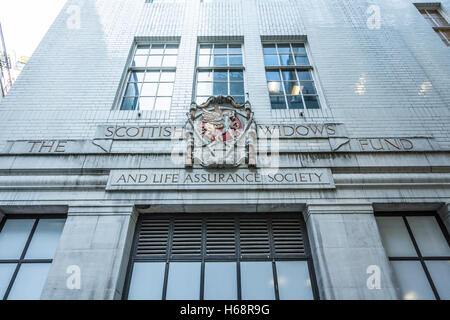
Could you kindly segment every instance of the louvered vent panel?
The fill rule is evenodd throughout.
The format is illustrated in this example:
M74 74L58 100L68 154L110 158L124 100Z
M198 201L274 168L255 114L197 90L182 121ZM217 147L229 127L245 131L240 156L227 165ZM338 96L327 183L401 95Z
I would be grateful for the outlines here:
M270 253L269 234L267 220L265 219L252 219L241 219L240 226L240 237L241 255L269 255Z
M226 218L220 219L207 219L207 232L206 247L207 255L236 255L235 230L235 223L234 219Z
M172 256L177 255L201 255L202 241L202 219L175 219L174 222L173 240L172 249Z
M167 251L169 235L169 229L170 223L169 219L158 219L144 218L141 224L141 228L139 236L137 251L137 256L153 256L166 255Z
M275 252L278 255L292 255L305 254L305 251L303 237L303 229L301 224L298 219L272 219L272 229L274 242Z

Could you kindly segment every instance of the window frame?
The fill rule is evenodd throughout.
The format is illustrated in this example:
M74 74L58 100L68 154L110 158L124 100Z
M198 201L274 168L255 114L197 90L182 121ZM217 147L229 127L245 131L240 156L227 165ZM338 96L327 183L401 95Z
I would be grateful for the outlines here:
M247 90L247 81L245 63L245 49L243 41L208 41L206 42L198 42L195 63L195 79L193 86L193 97L192 101L197 101L198 97L197 93L198 91L199 76L199 72L203 72L210 71L214 74L215 71L227 72L228 76L227 83L227 89L231 97L231 87L230 72L237 71L242 71L243 75L244 95L243 93L244 103L246 102L248 93ZM227 66L200 66L200 45L212 45L212 52L210 56L214 57L214 49L216 45L227 45ZM240 45L241 51L242 65L238 66L229 65L230 55L229 51L230 45ZM212 79L210 83L214 84L214 79ZM207 82L205 81L199 81L201 82Z
M7 300L11 290L14 284L22 264L44 263L48 263L51 265L54 259L26 259L25 257L34 235L40 220L57 219L65 219L67 222L67 216L63 214L21 214L19 215L5 215L0 222L0 232L2 232L4 226L7 220L14 220L33 219L35 220L29 234L26 242L19 259L0 259L0 264L16 264L14 271L3 297L0 297L0 300Z
M414 4L418 10L423 19L424 18L424 12L429 19L425 18L428 23L428 20L433 22L433 24L429 23L434 31L439 35L442 41L446 46L450 47L450 36L445 36L444 32L450 32L450 18L449 16L442 6L443 5L439 2L435 3L416 3ZM446 22L449 26L440 26L440 24L428 11L436 11Z
M150 111L148 112L158 111L169 112L173 103L171 102L169 109L165 110L155 109L157 96L157 91L155 97L152 110L148 109L143 110L138 108L133 110L122 109L123 101L126 96L126 92L129 82L129 78L132 72L142 72L147 73L148 71L153 72L158 71L161 77L161 72L174 72L174 78L173 82L163 82L166 83L173 83L172 95L170 96L172 102L173 99L173 94L177 77L177 65L169 67L165 66L153 67L148 66L142 67L137 67L132 65L138 49L141 46L164 45L164 53L161 54L162 58L161 65L165 56L165 49L167 45L176 45L178 46L176 55L177 61L176 63L178 64L180 41L139 41L134 43L127 62L127 67L124 73L124 77L121 82L121 86L119 92L120 93L118 98L116 110L121 111L134 111L139 112ZM147 57L147 63L152 55L151 53L146 55ZM158 85L157 90L161 82L160 77L157 83ZM138 103L141 96L140 93L138 97ZM142 84L146 82L143 79Z
M407 220L407 216L414 217L434 217L436 220L443 235L449 246L450 246L450 236L440 216L435 212L379 212L375 213L375 217L401 217L404 224L407 230L410 239L416 252L416 256L412 257L406 256L394 256L392 257L387 255L389 261L415 261L420 262L422 268L425 274L431 289L434 295L436 300L441 300L441 299L435 285L427 266L425 262L428 261L450 261L450 256L423 256L418 245L408 221Z
M283 212L279 213L262 213L257 215L246 213L235 213L201 214L197 213L187 214L172 213L150 214L154 218L169 218L172 227L174 219L183 218L197 218L202 219L202 249L201 256L183 256L171 257L168 250L166 256L150 257L137 257L137 252L140 232L143 219L146 214L139 214L138 220L135 227L132 246L129 259L122 298L124 300L128 300L129 293L133 272L133 267L135 262L165 262L165 268L162 295L160 300L166 300L168 284L169 268L170 263L175 262L197 262L201 264L200 275L200 284L199 288L200 294L199 301L204 300L205 284L205 263L210 262L232 262L236 263L236 272L237 290L236 301L242 301L242 297L241 262L271 262L273 272L274 288L274 300L280 300L276 262L281 261L303 261L307 262L313 300L320 300L319 290L315 273L312 251L309 240L306 224L301 213L290 213ZM206 229L205 224L208 217L219 218L233 218L235 222L235 236L239 238L239 219L243 218L268 219L268 234L270 249L270 256L260 255L249 256L251 255L242 256L240 243L236 239L235 245L236 251L235 256L227 255L211 256L207 256L206 249ZM303 231L303 238L305 255L279 255L275 254L271 218L299 218ZM168 246L170 248L173 238L173 233L169 233Z
M283 87L283 96L285 101L286 107L285 109L276 109L272 108L272 104L270 101L270 107L271 111L278 110L302 111L301 112L316 110L323 110L326 108L325 101L321 87L319 84L319 80L316 74L314 66L314 61L311 54L308 42L305 40L262 40L261 44L264 62L264 66L266 86L268 86L267 72L276 71L282 76L283 70L296 71L297 81L302 82L298 77L298 71L309 71L312 80L302 80L304 81L309 81L313 82L316 94L308 94L305 96L315 96L318 102L319 108L312 108L308 109L305 102L304 95L301 91L299 95L302 100L303 108L300 109L290 108L287 97L291 96L286 93L284 89L284 81L282 77L281 80ZM278 49L278 45L285 45L289 44L291 53L295 59L295 54L293 51L292 46L296 44L301 44L304 46L309 65L281 65L280 54ZM273 66L267 66L265 62L264 45L269 45L271 44L275 44L277 57L280 64ZM268 87L266 88L269 95L269 100L273 96L280 96L282 95L271 95Z

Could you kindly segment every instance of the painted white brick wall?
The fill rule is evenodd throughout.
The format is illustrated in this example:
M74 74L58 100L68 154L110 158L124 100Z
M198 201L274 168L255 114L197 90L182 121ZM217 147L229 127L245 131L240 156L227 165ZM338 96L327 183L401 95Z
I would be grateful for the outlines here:
M411 0L276 0L268 1L246 0L217 3L201 3L197 0L188 0L184 3L168 3L146 4L144 0L69 0L8 95L0 104L0 150L8 139L91 139L97 125L105 123L183 123L192 97L197 39L245 39L246 87L255 111L257 122L332 121L345 123L351 136L434 136L443 149L450 149L450 48L446 47L419 13ZM116 110L116 97L135 37L159 40L180 38L180 48L172 108L170 112L146 112L138 119L137 112ZM308 37L309 49L324 97L323 110L305 112L305 119L293 111L271 111L264 72L261 37L304 36ZM367 27L367 7L377 4L381 10L381 28L373 31ZM66 9L74 4L81 7L81 29L69 29L66 23L69 16ZM442 0L443 7L450 11L450 0Z

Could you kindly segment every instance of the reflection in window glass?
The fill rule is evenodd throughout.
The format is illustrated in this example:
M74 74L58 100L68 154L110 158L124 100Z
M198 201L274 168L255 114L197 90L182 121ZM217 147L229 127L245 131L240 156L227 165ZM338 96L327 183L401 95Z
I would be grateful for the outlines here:
M133 272L131 280L128 299L133 300L159 300L162 298L165 270L166 264L163 262L139 262L134 264L133 268Z
M169 273L166 300L199 300L200 296L200 268L201 264L198 262L171 262L169 266Z
M405 225L402 217L378 217L376 218L383 244L387 252L388 256L411 257L417 255Z
M415 239L419 247L421 254L428 257L435 256L450 256L450 249L444 236L441 230L435 217L433 216L408 216L407 219L410 226Z
M29 236L35 221L34 219L8 219L4 225L0 233L0 259L19 259Z
M47 278L51 263L26 263L21 265L19 271L9 294L8 300L37 300L39 299Z
M274 286L273 273L272 262L241 262L241 275L242 297L243 300L275 300Z
M28 259L53 259L59 240L61 234L64 226L65 220L63 219L41 219L38 224L36 229L33 235L32 240L28 248L25 258Z
M435 298L431 288L426 277L425 273L423 269L418 261L393 261L391 262L401 293L402 299L407 300L434 300Z
M440 299L445 300L450 300L450 260L448 261L426 261L427 266L434 284L439 294Z
M280 299L283 300L312 300L313 296L307 261L277 261L276 263L278 284Z
M237 289L236 262L212 262L205 264L205 284L204 299L211 300L237 300Z
M3 298L9 285L9 284L14 272L17 265L16 264L12 264L0 263L0 300Z

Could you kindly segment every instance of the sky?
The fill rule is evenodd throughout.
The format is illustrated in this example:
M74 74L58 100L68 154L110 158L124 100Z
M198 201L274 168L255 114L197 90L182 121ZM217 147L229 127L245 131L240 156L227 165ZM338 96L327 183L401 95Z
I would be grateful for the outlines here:
M0 0L0 22L2 26L3 32L8 53L17 59L23 56L31 56L34 51L65 4L67 0Z

